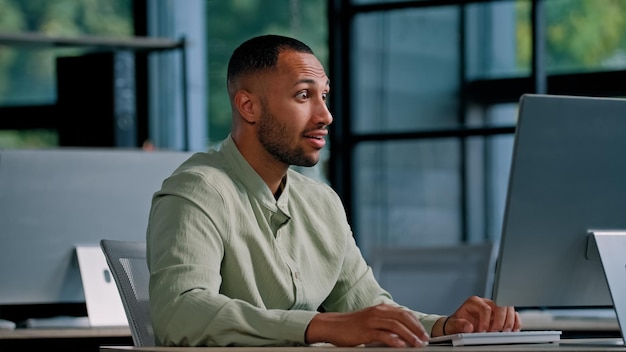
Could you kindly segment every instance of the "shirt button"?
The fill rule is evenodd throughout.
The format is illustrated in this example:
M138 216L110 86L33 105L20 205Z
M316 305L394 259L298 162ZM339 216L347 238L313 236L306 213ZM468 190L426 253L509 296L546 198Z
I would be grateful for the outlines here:
M295 280L299 280L300 278L300 276L299 272L294 272L294 278Z

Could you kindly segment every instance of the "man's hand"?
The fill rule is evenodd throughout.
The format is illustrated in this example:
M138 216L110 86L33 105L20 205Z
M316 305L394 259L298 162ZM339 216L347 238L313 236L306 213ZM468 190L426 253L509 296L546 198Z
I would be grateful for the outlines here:
M410 311L389 305L381 304L358 311L347 313L319 313L311 321L306 332L306 342L310 344L321 342L331 343L336 346L345 347L372 344L381 344L393 347L413 347L424 346L430 338L422 325Z
M497 306L494 301L476 296L472 296L465 301L451 316L439 319L434 325L431 333L433 337L437 336L468 332L519 331L521 328L521 322L518 314L512 306Z

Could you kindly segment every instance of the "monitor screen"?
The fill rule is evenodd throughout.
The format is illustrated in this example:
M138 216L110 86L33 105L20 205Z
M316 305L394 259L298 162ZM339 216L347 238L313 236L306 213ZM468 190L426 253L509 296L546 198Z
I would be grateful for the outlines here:
M599 256L588 248L589 230L626 230L626 99L538 95L523 95L520 101L511 168L495 279L494 298L498 304L520 307L547 308L578 307L609 307L612 303Z
M102 238L144 241L152 194L159 189L163 180L181 163L192 154L187 152L102 149L59 148L38 150L1 150L0 156L0 305L54 304L63 303L85 303L75 251L76 245L98 245Z

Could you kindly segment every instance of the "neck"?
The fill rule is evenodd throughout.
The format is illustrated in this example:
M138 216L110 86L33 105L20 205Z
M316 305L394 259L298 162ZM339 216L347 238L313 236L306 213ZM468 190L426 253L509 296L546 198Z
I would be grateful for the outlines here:
M284 176L281 180L281 181L278 188L276 192L274 192L273 191L274 197L277 201L279 197L280 197L284 190L286 183L286 176Z
M244 138L233 138L236 145L242 155L268 186L271 192L277 197L282 193L282 190L278 192L285 177L289 166L283 163L278 161L265 152L261 145L254 145L248 141L252 140L252 138L248 139Z

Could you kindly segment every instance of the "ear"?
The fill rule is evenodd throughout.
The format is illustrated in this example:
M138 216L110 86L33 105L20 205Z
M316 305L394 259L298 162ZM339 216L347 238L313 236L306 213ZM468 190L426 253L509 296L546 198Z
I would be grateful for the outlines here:
M241 117L247 122L252 124L256 122L258 114L257 101L257 97L252 93L245 90L239 90L236 94L234 98L234 103Z

